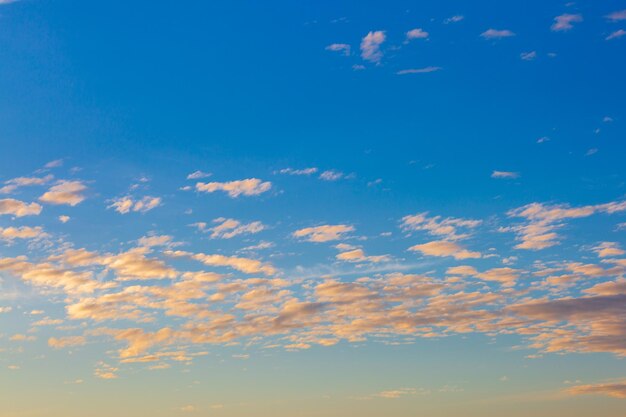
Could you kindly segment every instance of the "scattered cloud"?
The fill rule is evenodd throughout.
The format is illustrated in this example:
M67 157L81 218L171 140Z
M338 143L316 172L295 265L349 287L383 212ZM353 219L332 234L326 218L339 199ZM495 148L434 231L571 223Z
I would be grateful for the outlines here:
M10 227L4 228L0 227L0 240L11 241L15 239L35 239L44 237L48 236L41 227L32 227L25 226L21 227Z
M418 251L425 255L440 257L453 257L458 260L466 259L479 258L482 256L479 252L469 251L458 244L450 241L434 241L426 243L415 245L409 248L410 251Z
M520 54L520 58L525 61L531 61L536 59L537 57L537 52L535 51L532 51L528 52L524 52Z
M563 14L554 18L554 22L550 29L553 31L567 31L572 29L574 23L579 23L583 21L582 15L578 14Z
M556 231L563 226L563 222L567 220L588 217L597 213L602 213L611 214L626 211L626 202L612 202L610 203L577 207L571 207L567 205L546 205L539 203L534 203L509 211L508 214L511 217L520 217L526 219L528 223L524 225L505 227L501 228L500 231L507 232L513 232L517 234L517 239L522 242L515 246L518 249L529 249L536 250L543 249L557 245L559 236Z
M0 215L13 215L17 217L29 216L34 215L39 215L42 210L42 206L36 203L26 203L18 200L12 199L0 199Z
M620 38L626 35L626 30L620 29L615 31L614 31L605 38L607 40L611 40Z
M296 169L290 168L285 168L278 171L279 174L291 175L302 176L307 176L312 175L318 172L318 168L314 167L309 167L311 168Z
M87 188L81 181L67 181L63 180L58 182L39 198L39 200L45 203L56 205L66 205L75 206L85 200L83 193Z
M385 31L371 31L362 39L360 47L362 59L377 64L382 60L383 54L380 48L386 39Z
M271 182L265 182L256 178L251 178L249 179L239 180L227 182L216 182L204 183L200 182L196 184L196 191L203 192L212 193L216 191L224 191L232 198L236 198L240 196L257 196L270 190L272 186Z
M266 229L265 225L259 221L255 221L250 223L245 224L235 219L225 218L221 217L213 220L215 227L210 227L205 223L196 223L192 226L196 226L201 232L209 232L212 239L230 239L236 236L247 234L256 234Z
M406 32L406 40L407 42L412 40L419 39L427 39L429 35L429 33L420 28L416 28Z
M450 217L446 218L439 216L434 216L430 217L428 212L425 212L403 217L400 226L403 231L408 233L416 231L424 231L433 236L443 236L447 241L464 239L470 236L470 231L480 225L483 221ZM462 229L464 231L459 233Z
M498 179L516 179L520 177L520 175L518 172L504 171L498 171L494 170L491 175L491 178Z
M436 72L442 70L442 68L440 67L434 66L430 66L428 67L413 69L407 69L396 72L397 75L418 74Z
M126 196L114 200L112 204L106 208L112 208L116 211L121 214L126 214L133 212L145 213L161 205L162 201L160 197L156 197L146 196L142 198L137 200L133 200L133 197Z
M63 166L64 161L62 160L64 159L59 159L48 162L44 166L44 168L49 169L53 168L57 168ZM7 1L11 2L13 0L0 0L1 1Z
M44 185L51 181L54 177L51 175L44 177L20 177L12 179L5 181L4 186L0 188L0 194L7 194L12 193L23 187Z
M443 23L445 24L456 23L460 22L465 19L463 15L455 15L448 18L444 19Z
M192 180L206 178L211 176L213 174L206 172L202 172L204 171L197 170L187 176L187 179Z
M626 9L622 10L613 12L606 16L607 19L613 22L616 22L626 20Z
M326 170L320 174L319 178L325 181L336 181L344 177L344 173L339 171L330 170Z
M339 43L335 43L333 44L327 45L325 49L329 51L338 52L342 54L342 55L349 56L351 52L351 48L349 44Z
M480 36L484 38L489 40L494 39L499 39L511 37L515 36L515 33L509 30L501 30L493 29L491 28L482 33Z
M301 238L308 241L319 243L342 239L345 234L355 230L353 226L342 224L337 225L326 225L314 227L310 227L297 230L293 234L294 237Z
M594 384L580 385L574 386L566 389L566 392L571 395L599 395L622 399L626 398L626 381L621 382L614 382Z

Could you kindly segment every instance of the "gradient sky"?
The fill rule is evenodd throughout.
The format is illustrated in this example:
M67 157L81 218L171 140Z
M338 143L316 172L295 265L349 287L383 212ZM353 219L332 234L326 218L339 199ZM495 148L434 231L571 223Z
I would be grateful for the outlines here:
M136 1L0 0L0 416L5 417L277 416L510 417L625 417L626 405L626 1L353 1Z

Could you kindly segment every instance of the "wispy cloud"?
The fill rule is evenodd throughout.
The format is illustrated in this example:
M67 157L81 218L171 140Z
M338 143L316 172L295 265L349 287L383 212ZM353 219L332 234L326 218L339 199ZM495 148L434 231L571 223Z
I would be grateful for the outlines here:
M572 29L574 23L579 23L583 21L582 15L578 14L563 14L554 18L554 22L550 29L553 31L567 31Z
M481 34L480 36L484 38L489 40L494 39L499 39L511 37L515 36L515 33L509 30L501 30L490 28Z
M491 178L498 179L516 179L520 177L520 175L518 172L506 171L500 171L494 170L491 175Z
M349 56L351 52L351 47L349 44L341 43L334 43L334 44L327 45L325 49L329 51L338 52L346 56Z
M218 191L224 191L232 198L236 198L240 196L257 196L270 190L272 186L271 182L263 181L256 178L251 178L249 179L232 181L228 182L214 182L206 183L198 182L196 185L196 190L200 192L212 193Z
M608 40L617 39L622 37L626 35L626 30L620 29L618 30L617 30L608 35L605 39Z
M442 68L441 67L433 66L428 66L430 67L418 68L401 70L396 73L398 75L419 74L436 72L442 70Z

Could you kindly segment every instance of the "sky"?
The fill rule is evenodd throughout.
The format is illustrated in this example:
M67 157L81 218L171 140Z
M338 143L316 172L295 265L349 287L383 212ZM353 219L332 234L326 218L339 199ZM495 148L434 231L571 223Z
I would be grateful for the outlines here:
M4 417L154 416L365 417L626 416L626 2L622 0L403 1L144 1L0 0L0 414Z

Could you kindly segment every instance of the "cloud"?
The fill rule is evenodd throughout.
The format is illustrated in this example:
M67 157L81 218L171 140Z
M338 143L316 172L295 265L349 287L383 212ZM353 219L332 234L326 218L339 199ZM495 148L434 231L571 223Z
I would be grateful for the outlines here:
M622 11L617 11L613 12L606 16L607 19L614 22L625 20L626 20L626 10L620 10Z
M339 253L335 258L342 261L359 263L360 262L369 262L376 263L385 262L389 262L392 258L388 255L366 256L362 249L355 249Z
M350 55L351 49L350 45L342 43L335 43L333 44L327 45L325 49L329 51L338 52L342 53L343 55L348 56Z
M62 160L64 159L59 159L48 162L44 166L44 168L49 169L53 168L57 168L63 166L64 161ZM0 0L1 1L8 1L6 0ZM10 2L13 0L7 0Z
M458 260L476 258L480 258L481 254L478 252L470 251L465 249L456 243L449 241L434 241L423 244L414 245L408 249L411 251L418 251L425 255L431 256L444 257L451 256Z
M196 184L196 191L211 193L217 191L224 191L232 198L236 198L242 195L245 196L257 196L270 190L272 186L271 182L263 182L262 180L255 178L248 179L226 182L216 182L204 183L200 182Z
M427 394L431 393L427 390L411 388L402 388L400 389L390 390L379 392L374 396L386 399L396 399L407 396L414 396L418 394Z
M455 15L448 18L444 19L443 24L457 23L461 21L464 20L464 16L460 15Z
M57 205L67 205L74 206L82 202L85 198L82 192L88 188L80 181L60 181L39 198L40 201L50 204Z
M607 257L611 257L620 256L626 254L626 251L622 250L617 242L603 242L594 248L599 257L603 258Z
M360 46L362 59L374 63L378 64L382 58L383 54L379 47L386 41L386 36L384 31L370 31L362 40Z
M0 307L0 314L7 313L11 312L12 311L12 307Z
M273 275L276 273L276 269L272 265L253 259L238 257L232 257L214 254L211 255L199 253L195 254L182 251L166 251L165 254L174 257L188 257L196 260L210 266L220 266L229 267L248 274L253 274L262 273L266 275Z
M617 39L622 37L626 35L626 30L620 29L613 32L604 39L608 40Z
M520 58L525 61L531 61L535 59L536 59L537 55L536 51L532 51L528 52L524 52L520 54Z
M212 221L217 225L208 229L206 223L197 223L193 225L203 232L211 232L210 238L230 239L236 236L246 234L253 234L258 233L266 229L266 226L259 221L255 221L247 224L244 224L237 220L225 218L217 218Z
M5 181L4 185L0 190L0 194L8 194L13 192L17 190L22 187L44 185L53 179L53 175L49 175L45 177L20 177L12 179Z
M496 171L494 170L491 175L491 178L498 179L516 179L520 177L520 175L518 172L502 171Z
M510 217L519 217L527 220L527 224L500 228L501 232L515 232L520 243L514 247L518 249L526 249L539 250L554 246L558 244L558 235L556 231L563 226L563 222L567 220L588 217L597 213L602 213L611 214L626 211L626 201L622 201L603 204L578 207L573 208L566 204L558 205L546 205L539 203L534 203L512 210L507 213Z
M180 408L180 411L185 412L196 412L197 410L197 408L195 406L191 405L187 405Z
M491 28L482 33L480 36L484 38L489 40L494 39L499 39L504 38L516 36L514 35L516 34L509 30L501 30L493 29Z
M115 367L109 365L103 362L99 362L96 367L94 371L94 376L101 379L109 380L118 378L117 372L119 369Z
M194 172L189 174L187 177L187 179L193 180L194 179L200 179L209 177L213 174L207 172L203 172L203 171L198 170Z
M277 172L281 174L292 175L302 176L302 175L306 176L314 174L318 172L318 168L314 167L310 167L310 168L299 169L287 168L282 169Z
M15 239L33 239L40 238L48 236L41 227L30 227L25 226L21 227L12 227L4 228L0 227L0 240L11 241Z
M121 214L126 214L130 212L134 212L145 213L161 205L161 198L157 197L146 196L138 200L133 200L130 196L126 196L114 200L112 204L106 208L112 208L116 211Z
M436 72L442 70L442 68L440 67L434 66L430 66L428 67L421 68L415 69L407 69L396 72L397 75L418 74Z
M424 39L428 38L429 34L429 33L420 28L416 28L406 32L406 41L408 41L416 39Z
M66 337L59 337L61 338L52 337L48 339L48 345L53 348L58 349L69 347L81 346L86 344L86 340L84 336L68 336Z
M6 214L13 215L19 217L34 215L39 215L42 210L42 206L34 202L29 204L18 200L12 199L0 199L0 215Z
M344 177L344 173L343 173L339 171L330 170L326 170L320 174L319 178L326 181L336 181Z
M342 224L337 225L326 225L314 227L310 227L297 230L293 233L293 237L302 238L310 242L314 242L318 243L342 239L344 234L355 230L353 226Z
M578 23L583 21L582 15L578 14L562 14L562 15L555 17L554 20L555 21L551 27L551 31L567 31L573 28L573 23Z
M433 236L442 236L449 240L458 240L470 237L469 230L477 227L483 222L479 220L464 219L451 217L445 218L438 216L429 217L427 212L403 217L400 226L403 232L424 231ZM463 233L459 233L461 229L465 229Z
M62 215L58 217L58 220L62 223L67 223L70 219L70 217L66 215Z
M599 395L622 399L626 398L626 381L621 382L614 382L583 385L579 385L571 387L565 390L565 392L571 395Z

